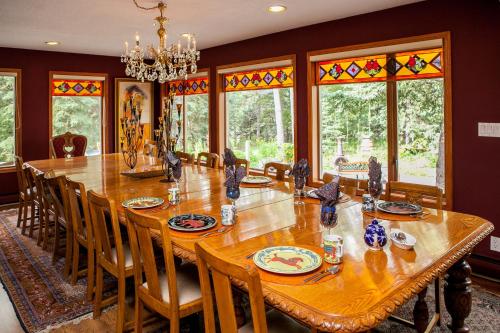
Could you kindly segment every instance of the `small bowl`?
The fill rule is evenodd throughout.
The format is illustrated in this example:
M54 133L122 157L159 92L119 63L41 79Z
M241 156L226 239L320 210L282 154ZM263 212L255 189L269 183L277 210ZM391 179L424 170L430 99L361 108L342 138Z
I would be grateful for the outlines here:
M416 243L416 239L414 236L399 229L395 229L391 229L390 234L390 238L394 245L402 249L407 250L412 250ZM399 240L396 236L399 232L403 233L405 235L406 239L403 241Z

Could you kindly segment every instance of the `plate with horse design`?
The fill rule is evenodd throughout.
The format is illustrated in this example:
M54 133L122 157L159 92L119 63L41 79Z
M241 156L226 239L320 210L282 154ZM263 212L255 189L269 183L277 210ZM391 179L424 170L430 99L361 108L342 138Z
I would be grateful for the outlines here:
M276 246L263 249L255 253L253 260L257 267L269 272L288 275L301 274L313 271L320 267L322 263L322 257L313 251L303 248L292 246Z
M209 229L217 225L216 221L213 217L205 215L195 214L184 214L173 217L169 219L168 224L171 229L179 231L192 232L201 231Z

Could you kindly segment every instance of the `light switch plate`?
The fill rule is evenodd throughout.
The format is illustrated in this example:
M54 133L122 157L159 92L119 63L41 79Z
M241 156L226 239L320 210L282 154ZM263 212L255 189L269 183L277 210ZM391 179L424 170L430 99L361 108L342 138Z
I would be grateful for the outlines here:
M493 252L494 251L500 252L500 237L491 236L490 239L490 248Z
M500 123L485 123L479 122L478 125L478 136L483 137L500 137Z

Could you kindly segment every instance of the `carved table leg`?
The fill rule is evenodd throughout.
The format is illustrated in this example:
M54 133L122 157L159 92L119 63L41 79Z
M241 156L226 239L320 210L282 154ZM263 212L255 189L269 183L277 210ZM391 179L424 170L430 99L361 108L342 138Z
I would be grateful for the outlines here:
M418 294L418 298L413 310L413 316L415 327L417 332L425 332L429 322L429 313L427 304L425 299L427 292L427 286Z
M449 326L453 333L464 333L469 332L469 328L464 323L465 320L471 312L472 298L471 287L470 289L471 281L470 277L471 273L471 268L466 261L467 255L456 263L450 268L445 276L444 293L446 307L452 319L452 323Z

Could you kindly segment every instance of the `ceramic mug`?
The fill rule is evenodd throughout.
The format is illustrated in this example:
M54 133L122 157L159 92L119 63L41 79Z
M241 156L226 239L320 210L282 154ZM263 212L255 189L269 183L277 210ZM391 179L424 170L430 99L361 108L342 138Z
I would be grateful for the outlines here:
M180 196L179 189L177 188L172 188L168 189L168 199L170 204L175 205L179 203L180 201Z
M342 262L343 254L343 238L338 235L333 235L327 234L323 235L323 239L324 259L327 263L334 264L338 264Z
M221 208L222 225L233 225L234 223L234 210L232 205L222 205Z

